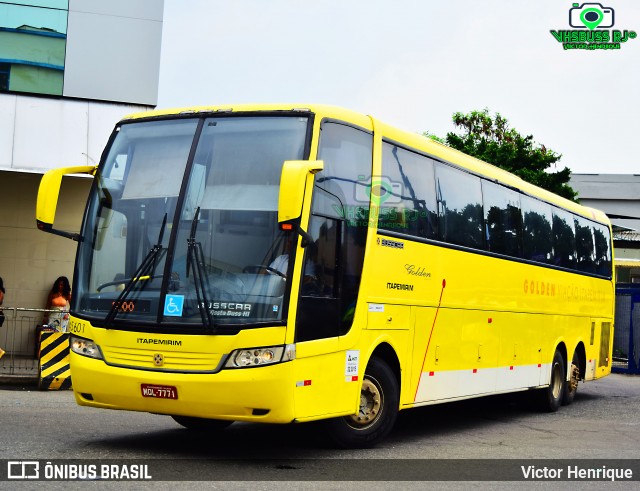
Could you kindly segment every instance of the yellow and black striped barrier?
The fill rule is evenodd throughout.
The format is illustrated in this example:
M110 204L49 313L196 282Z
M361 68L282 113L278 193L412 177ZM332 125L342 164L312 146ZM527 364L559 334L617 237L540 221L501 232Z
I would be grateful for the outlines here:
M60 332L49 332L43 331L40 335L39 374L39 388L42 390L60 390L71 389L71 376L69 362L69 334Z

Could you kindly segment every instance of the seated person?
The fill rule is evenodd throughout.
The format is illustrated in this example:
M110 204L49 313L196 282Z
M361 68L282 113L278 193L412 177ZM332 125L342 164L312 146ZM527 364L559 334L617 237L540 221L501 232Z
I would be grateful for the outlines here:
M44 317L44 324L49 326L61 332L66 332L69 319L69 305L71 297L71 289L69 279L65 276L61 276L56 279L48 296Z
M303 281L302 294L309 294L317 289L317 279L315 263L310 258L310 251L307 251L303 272ZM284 253L277 257L270 263L269 268L279 272L284 278L287 275L289 259L289 252L293 244L294 235L290 235L287 239Z
M284 276L286 276L288 268L289 255L290 254L286 253L276 257L268 267L279 272ZM305 278L309 278L315 281L316 277L315 264L307 258L305 261L304 270L304 274Z

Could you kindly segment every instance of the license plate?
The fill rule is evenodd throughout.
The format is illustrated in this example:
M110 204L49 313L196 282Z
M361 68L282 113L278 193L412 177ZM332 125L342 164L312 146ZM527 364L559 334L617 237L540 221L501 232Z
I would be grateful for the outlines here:
M141 384L141 392L143 397L159 398L168 399L178 399L177 388L174 386L154 385L150 384Z

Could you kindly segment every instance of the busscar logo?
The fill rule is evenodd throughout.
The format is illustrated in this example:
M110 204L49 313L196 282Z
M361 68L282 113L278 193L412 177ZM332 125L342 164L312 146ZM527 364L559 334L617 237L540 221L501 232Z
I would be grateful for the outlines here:
M569 10L569 26L574 29L568 30L551 30L550 32L557 42L561 43L565 50L579 49L584 50L619 50L627 42L637 37L637 33L632 30L612 29L616 21L615 10L611 7L596 3L587 2L580 4L574 2Z
M378 238L377 240L377 244L383 246L383 247L387 247L395 249L404 249L404 243L401 242L388 239L384 239Z

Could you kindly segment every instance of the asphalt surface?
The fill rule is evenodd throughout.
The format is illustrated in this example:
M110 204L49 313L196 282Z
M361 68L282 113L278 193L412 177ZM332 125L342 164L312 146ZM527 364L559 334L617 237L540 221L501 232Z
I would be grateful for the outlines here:
M60 462L151 464L156 482L10 482L29 489L45 485L49 489L76 489L80 484L122 489L219 489L276 489L295 484L296 489L351 489L356 482L370 489L469 489L473 482L465 480L478 475L483 489L507 489L508 467L513 471L513 463L531 465L574 462L592 466L612 465L624 458L638 464L640 435L640 377L614 374L601 380L581 384L574 403L552 414L535 412L523 395L500 396L402 411L393 433L376 448L364 450L336 450L325 437L321 425L264 425L236 423L219 435L198 434L182 429L170 417L141 413L101 410L77 406L70 391L41 392L29 387L4 387L0 392L0 459ZM547 486L566 487L576 482L511 482L510 487ZM437 471L444 469L447 482L435 483L427 472ZM602 489L603 483L582 480L579 489ZM606 483L616 487L633 483ZM438 459L438 468L429 467ZM461 482L451 482L459 474Z

